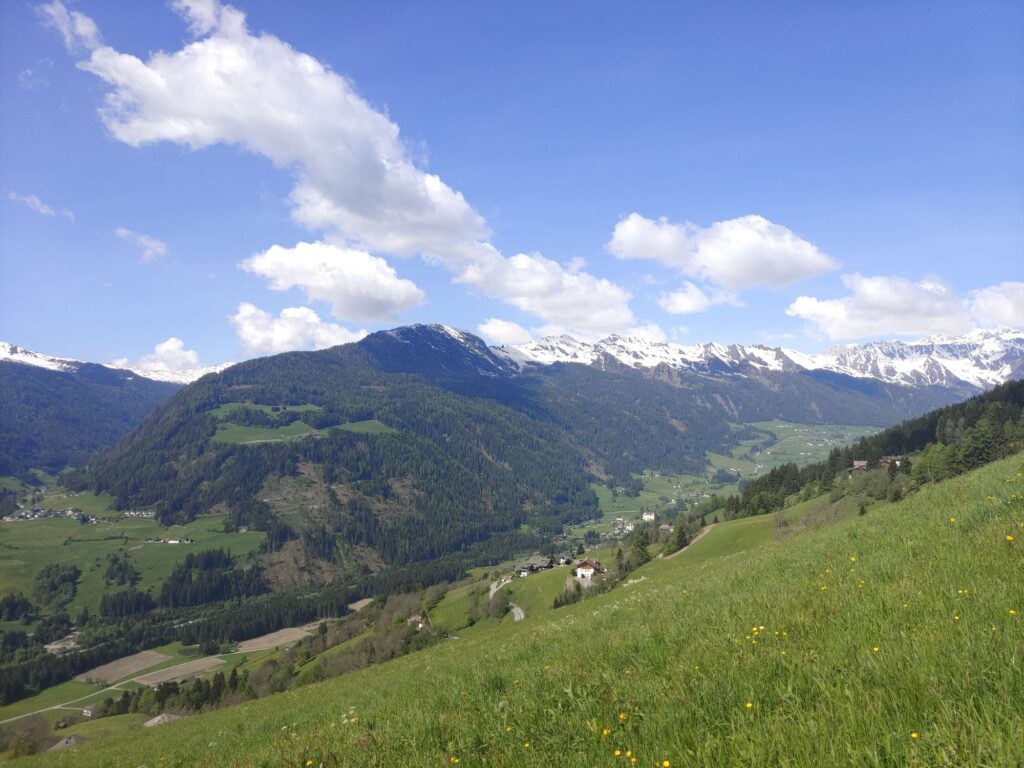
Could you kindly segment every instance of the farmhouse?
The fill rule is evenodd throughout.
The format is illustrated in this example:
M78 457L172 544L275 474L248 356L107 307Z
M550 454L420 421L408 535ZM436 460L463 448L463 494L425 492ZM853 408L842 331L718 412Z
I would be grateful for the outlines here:
M521 578L537 572L543 570L553 567L554 561L551 557L539 555L532 555L525 563L517 565L515 569L516 575Z
M573 569L573 576L582 582L589 583L595 574L604 573L606 570L598 560L592 560L588 558L578 562Z
M653 522L657 519L657 515L653 512L644 512L642 515L642 520L645 522Z
M849 471L850 476L855 473L865 472L868 468L868 460L854 460L851 468Z

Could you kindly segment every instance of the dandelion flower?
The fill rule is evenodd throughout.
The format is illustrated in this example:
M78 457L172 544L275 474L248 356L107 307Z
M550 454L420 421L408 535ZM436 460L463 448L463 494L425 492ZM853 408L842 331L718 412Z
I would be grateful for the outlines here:
M745 703L745 708L750 709L752 709L753 705L753 703L749 701Z
M918 732L915 731L910 734L911 739L916 740L920 737L919 736Z
M1007 534L1004 539L1008 542L1013 542L1015 537L1011 534Z
M874 646L873 645L872 650L874 653L878 653L880 650L878 646Z
M849 559L851 563L852 562L856 562L857 560L857 559L856 555L851 555Z
M621 711L618 715L619 722L623 721L627 721L628 715L625 711Z
M951 524L955 523L956 522L956 518L952 516L948 518L948 522Z
M530 742L524 742L523 744L523 748L525 749L529 749L530 747Z
M1017 615L1017 611L1013 609L1011 609L1008 611L1008 615L1012 616L1016 616Z
M609 728L605 727L602 731L602 735L606 736L610 735L611 731Z
M311 759L307 759L306 763L305 764L307 767L312 766L314 765L314 761Z
M620 749L616 749L613 754L617 757L622 755L620 754L622 754Z
M663 760L661 764L663 768L670 768L671 764L669 760L665 759L667 760Z

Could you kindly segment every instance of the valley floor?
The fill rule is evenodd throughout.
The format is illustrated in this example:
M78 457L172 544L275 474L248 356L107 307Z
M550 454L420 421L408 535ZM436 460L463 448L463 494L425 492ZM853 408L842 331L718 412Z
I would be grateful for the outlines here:
M771 516L724 522L678 557L655 559L614 591L556 611L530 612L522 622L501 621L460 634L460 638L382 665L200 717L24 760L26 766L206 766L408 766L695 765L1024 766L1024 458L1020 455L924 490L899 503L871 505L866 514L823 525L803 524L815 515L810 506L790 511L791 531Z

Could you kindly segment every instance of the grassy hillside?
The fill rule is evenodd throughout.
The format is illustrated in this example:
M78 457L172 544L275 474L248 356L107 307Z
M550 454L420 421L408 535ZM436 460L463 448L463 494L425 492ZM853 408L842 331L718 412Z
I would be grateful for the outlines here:
M645 579L582 603L515 624L503 622L379 667L146 732L25 760L27 766L179 765L272 766L285 765L630 765L785 765L1024 765L1024 459L1019 455L891 504L877 504L865 515L730 555L722 537L710 535L676 558L656 560L636 573ZM760 539L770 518L742 522Z
M264 537L257 532L224 533L224 515L205 515L187 525L164 528L150 518L126 518L84 526L72 519L58 518L0 523L0 594L19 591L31 596L35 575L50 562L76 566L82 571L76 596L67 607L72 616L85 607L95 613L104 592L124 589L116 585L108 587L104 583L107 555L126 552L141 575L140 590L152 589L156 593L175 565L183 560L187 553L222 547L239 556L257 551ZM195 543L175 545L152 543L147 539L174 539L192 538Z

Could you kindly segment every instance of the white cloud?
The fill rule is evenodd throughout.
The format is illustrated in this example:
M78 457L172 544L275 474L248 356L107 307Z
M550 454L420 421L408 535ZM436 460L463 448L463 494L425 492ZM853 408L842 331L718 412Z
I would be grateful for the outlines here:
M39 197L34 194L21 195L13 191L8 191L8 199L14 202L20 203L37 213L50 217L54 217L58 214L53 208L42 201ZM75 221L75 216L72 210L66 209L60 210L60 215L71 221Z
M126 358L119 358L110 364L117 368L138 370L148 372L172 372L192 369L200 367L199 355L193 350L186 349L183 341L176 337L171 337L155 346L153 352L144 356L133 362Z
M754 214L701 227L689 222L673 223L664 218L653 220L633 212L618 223L607 246L609 252L621 259L651 259L675 269L684 275L697 278L715 287L723 301L730 293L757 287L781 287L837 267L838 263L811 243L784 227ZM693 282L685 282L680 290L662 298L661 304L668 312L701 312L713 303Z
M804 319L817 331L832 339L855 339L873 336L946 333L957 334L969 331L972 325L966 302L940 281L931 279L914 282L899 276L863 276L859 274L847 274L841 279L852 294L844 298L824 300L808 296L799 296L786 310L787 315Z
M1024 282L1005 282L970 292L970 313L982 326L1008 326L1020 329L1024 326Z
M621 329L635 322L635 318L628 305L631 294L611 281L583 272L569 272L556 262L538 254L519 254L505 259L489 243L477 246L475 258L456 279L487 295L497 297L522 310L538 316L548 324L570 329L584 335L600 334Z
M151 261L166 254L168 249L167 245L163 242L151 236L135 232L125 227L118 227L114 232L119 238L127 240L139 247L141 251L140 256L143 261Z
M424 302L425 294L411 281L398 277L394 269L383 259L359 250L344 248L321 242L300 242L291 249L276 245L262 253L255 255L240 265L243 269L268 279L271 290L285 291L294 287L302 289L310 301L321 300L330 303L334 317L344 320L375 321L394 319L401 311Z
M98 47L101 43L101 37L98 29L92 19L77 11L70 11L60 2L52 2L37 6L37 11L45 23L58 31L62 36L66 49L70 52L90 51Z
M174 4L198 39L175 53L155 52L146 61L101 45L78 65L111 85L100 114L111 135L132 147L165 140L197 149L220 143L233 144L259 154L294 174L295 184L290 196L295 220L310 229L326 231L329 240L355 249L404 256L417 254L453 272L457 281L540 317L543 321L607 332L636 322L628 306L630 294L612 283L582 271L582 261L572 261L568 268L537 254L506 258L489 243L490 231L485 220L441 177L418 168L395 123L365 101L348 79L270 34L251 35L241 12L211 0L176 0ZM518 284L521 280L542 290L531 295Z
M711 300L701 289L691 282L684 281L679 290L661 296L658 302L660 306L668 312L674 314L684 314L702 312L712 304Z
M527 343L533 339L533 334L526 328L514 322L496 318L489 318L477 326L478 333L490 344L503 345L511 345Z
M365 330L353 331L339 325L323 321L314 310L307 307L293 307L284 309L276 319L271 313L260 309L250 303L240 303L236 312L230 319L238 337L247 351L252 354L272 354L303 349L320 349L356 341L367 335Z

